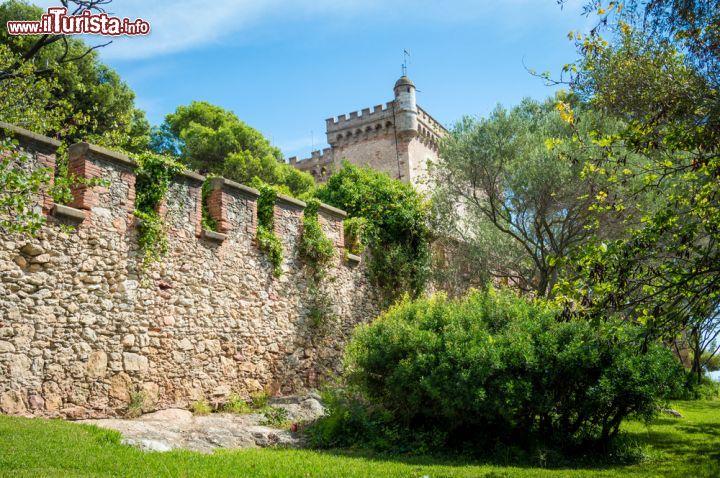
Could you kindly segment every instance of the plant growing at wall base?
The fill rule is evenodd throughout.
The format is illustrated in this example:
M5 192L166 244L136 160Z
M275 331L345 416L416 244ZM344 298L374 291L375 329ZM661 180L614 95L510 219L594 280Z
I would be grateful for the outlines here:
M228 399L227 403L224 404L222 410L228 413L241 414L247 414L252 412L251 406L241 397L237 394L231 394Z
M208 402L204 400L199 400L192 403L190 407L193 414L201 416L210 415L208 414L212 413L212 408Z
M267 253L270 261L273 267L273 277L279 277L282 273L281 263L282 265L283 249L282 244L280 240L274 232L274 207L277 197L277 192L273 187L260 181L255 181L255 185L260 191L260 195L257 201L257 211L258 223L256 237L259 249Z
M135 210L133 214L141 220L138 229L138 243L143 253L143 267L147 266L167 253L167 241L165 224L158 210L169 188L171 180L179 173L184 170L184 166L174 161L168 157L152 153L143 153L136 158L138 165L136 187Z
M136 418L140 416L143 412L146 406L147 398L145 392L136 388L131 388L128 392L130 400L128 406L126 414L126 418Z
M275 427L278 428L284 428L288 427L290 423L289 418L288 412L285 408L277 407L267 407L263 412L264 419L261 422L262 425Z

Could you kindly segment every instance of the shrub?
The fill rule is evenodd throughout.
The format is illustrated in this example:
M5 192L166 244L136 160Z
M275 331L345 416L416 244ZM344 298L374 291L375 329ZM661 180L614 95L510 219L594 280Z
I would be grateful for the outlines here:
M686 380L684 388L678 393L671 397L672 399L683 400L713 400L720 399L720 382L713 381L709 376L703 376L699 382L693 372L686 375Z
M279 407L267 407L263 412L264 419L261 422L262 425L271 426L279 428L284 428L290 425L288 412L285 408Z
M230 413L241 414L247 414L252 412L252 409L248 403L237 394L231 394L228 399L228 401L223 407L223 411Z
M607 323L595 324L585 321L557 321L558 311L541 301L528 302L510 292L491 290L487 292L471 292L465 299L450 301L441 296L398 303L371 324L358 328L345 357L346 383L377 413L387 414L400 431L396 433L398 440L425 435L455 449L495 441L529 445L550 440L563 447L591 442L606 443L618 433L620 424L627 416L650 420L666 397L680 387L683 371L670 351L658 344L652 344L641 354L633 341L638 331L631 325ZM331 414L327 420L343 420Z
M199 400L191 403L191 411L196 415L209 415L212 411L212 407L204 400Z
M268 393L263 391L264 392L259 392L251 395L251 404L254 409L262 409L268 406L269 401L270 397Z

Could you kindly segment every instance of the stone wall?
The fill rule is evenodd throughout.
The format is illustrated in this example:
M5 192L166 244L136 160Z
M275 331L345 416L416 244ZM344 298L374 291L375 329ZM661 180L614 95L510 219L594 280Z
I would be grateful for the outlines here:
M225 179L214 179L208 205L219 226L216 233L201 230L201 187L204 177L185 172L173 182L161 211L168 225L169 255L145 272L140 267L142 254L137 245L137 219L132 215L135 191L135 163L126 157L85 143L70 147L70 169L80 176L108 178L108 187L76 187L71 207L55 206L43 195L38 204L48 212L48 222L36 237L0 235L0 410L7 413L77 418L123 415L134 391L143 391L148 408L183 407L198 399L222 402L231 392L245 396L264 390L274 394L299 392L338 374L343 345L356 324L370 319L377 314L375 296L358 257L345 258L342 230L343 212L328 206L320 208L320 222L337 247L337 257L320 289L323 297L330 298L330 312L322 325L308 318L313 303L308 272L298 255L304 203L281 196L275 206L275 228L285 248L282 277L273 278L271 264L254 243L258 191ZM55 141L14 128L22 149L35 167L54 165Z

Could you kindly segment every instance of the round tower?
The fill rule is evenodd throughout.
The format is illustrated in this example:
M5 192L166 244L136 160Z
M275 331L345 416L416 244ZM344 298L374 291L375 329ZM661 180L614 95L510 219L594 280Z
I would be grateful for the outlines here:
M415 86L411 80L406 76L402 76L396 83L394 87L395 101L395 122L397 134L401 137L406 138L411 138L417 135L418 131L418 127L416 97L416 91Z

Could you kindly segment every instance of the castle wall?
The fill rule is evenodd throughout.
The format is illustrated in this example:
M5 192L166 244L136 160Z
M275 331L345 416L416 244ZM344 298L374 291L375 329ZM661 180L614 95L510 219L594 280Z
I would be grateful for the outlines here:
M422 136L418 136L408 143L408 154L411 159L409 171L409 182L414 185L417 190L421 192L430 193L432 188L429 175L428 162L436 163L438 159L438 152L436 146L426 137Z
M0 410L6 413L83 418L121 415L126 410L133 391L143 391L149 408L183 407L196 400L223 401L231 392L244 396L263 390L286 394L310 388L339 372L342 347L355 325L370 319L378 313L374 293L366 279L364 265L343 259L342 212L330 207L320 208L320 222L337 247L337 257L320 289L323 296L331 299L332 318L320 326L307 318L313 304L308 273L297 253L302 227L304 202L281 197L276 204L275 228L284 246L283 275L277 279L272 277L272 266L254 242L258 191L223 179L213 180L209 208L219 225L219 234L201 231L201 176L190 172L176 178L160 210L169 225L167 256L144 272L141 268L141 253L137 244L137 220L132 214L135 190L135 165L129 158L83 143L70 148L71 169L81 176L109 178L109 187L75 188L73 209L46 205L53 212L37 237L0 235ZM54 164L53 143L46 139L33 140L27 131L20 135L22 148L33 166Z
M366 166L386 173L393 178L398 179L398 171L401 179L407 179L408 173L407 142L398 139L397 148L395 134L388 134L337 146L334 150L334 155L338 160L338 168L342 160L346 160L353 164L360 166Z

